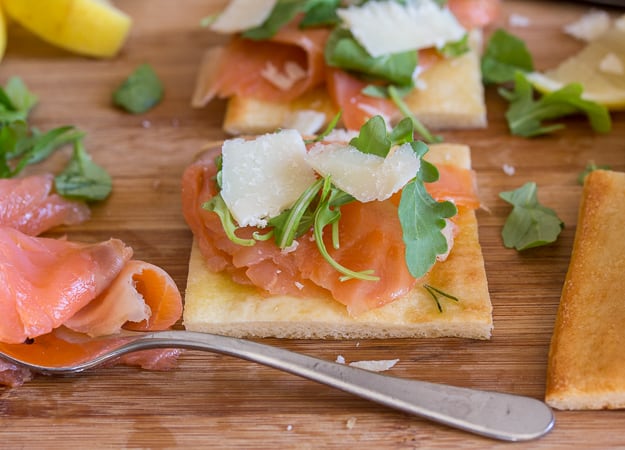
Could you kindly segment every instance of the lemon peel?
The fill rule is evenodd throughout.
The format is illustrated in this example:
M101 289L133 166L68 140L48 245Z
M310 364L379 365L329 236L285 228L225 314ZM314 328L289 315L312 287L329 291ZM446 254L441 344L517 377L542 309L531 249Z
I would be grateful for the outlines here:
M75 53L88 56L104 58L114 56L121 49L128 35L132 22L131 18L108 2L103 0L3 0L3 6L8 16L47 42Z

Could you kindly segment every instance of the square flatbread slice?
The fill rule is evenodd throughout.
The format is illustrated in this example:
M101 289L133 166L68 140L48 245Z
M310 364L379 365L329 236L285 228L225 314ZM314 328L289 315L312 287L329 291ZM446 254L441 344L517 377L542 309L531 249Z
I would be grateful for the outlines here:
M375 338L439 337L448 336L481 339L489 339L492 328L492 310L478 235L477 219L473 210L462 210L457 221L459 231L447 261L437 263L423 281L403 298L355 317L348 315L346 307L329 297L302 298L287 296L265 296L252 287L235 284L225 273L215 273L208 270L196 244L192 247L184 308L184 325L188 330L242 337L253 337L358 339ZM427 158L435 164L444 163L470 168L470 151L467 146L451 144L432 145ZM458 302L441 299L443 312L439 312L435 303L422 284L429 284L459 298Z
M562 293L551 343L547 374L546 401L550 406L560 409L606 409L625 408L625 360L622 355L625 344L625 302L622 297L625 290L625 240L623 236L623 224L625 220L625 173L598 170L589 174L585 183L571 258Z
M433 129L460 129L483 128L487 125L487 119L480 65L482 38L481 30L474 30L471 34L469 51L455 58L440 60L427 70L420 74L415 88L404 98L405 103L424 125ZM281 128L294 128L305 134L314 134L338 113L324 85L291 102L273 102L235 96L228 99L223 126L224 131L230 134L254 135L274 131ZM200 68L192 105L198 107L204 106L205 85L203 81L211 79L216 69L215 61L220 57L221 47L213 47L207 51ZM397 122L402 117L398 111L398 116L392 119Z

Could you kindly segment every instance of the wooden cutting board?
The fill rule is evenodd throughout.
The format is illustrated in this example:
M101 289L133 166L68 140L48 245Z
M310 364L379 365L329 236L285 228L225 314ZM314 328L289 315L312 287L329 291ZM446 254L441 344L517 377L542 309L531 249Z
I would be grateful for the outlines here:
M230 357L187 351L181 358L176 371L152 372L120 367L92 371L77 377L55 378L39 377L17 389L0 388L0 448L343 448L483 448L503 444L421 420L287 374ZM31 119L42 130L71 123L87 132L86 145L96 161L108 168L114 179L114 192L108 200L93 207L93 219L81 226L60 230L72 239L90 241L119 237L134 248L136 257L160 265L173 275L180 288L184 291L191 236L182 218L179 196L181 173L205 142L225 138L220 129L224 104L217 100L202 111L188 107L199 61L205 48L221 39L201 28L198 21L215 10L215 1L120 0L116 3L135 19L127 45L117 58L103 61L77 57L43 43L16 25L11 28L7 55L0 65L0 82L18 74L41 99ZM530 140L510 136L504 118L506 104L492 87L487 89L489 125L487 129L443 133L446 140L470 144L485 209L479 212L480 234L494 310L495 331L491 340L435 339L368 341L298 341L264 340L270 344L334 361L340 354L348 361L399 358L389 375L507 392L543 398L547 351L574 235L581 189L575 178L590 160L625 171L625 113L613 114L614 130L608 135L595 135L582 118L566 119L567 129L552 136ZM582 46L562 32L562 26L589 10L587 5L564 2L506 1L499 24L525 39L539 69L550 68ZM498 198L498 192L518 188L528 180L538 183L540 201L556 210L566 226L556 244L519 253L502 246L501 229L511 207ZM556 412L556 427L546 438L514 448L605 448L625 445L625 411ZM166 85L164 102L143 116L130 116L111 107L111 92L139 63L150 62ZM69 148L31 171L59 170L68 156ZM507 19L513 13L528 17L529 27L511 28ZM504 174L504 164L516 169L513 175Z

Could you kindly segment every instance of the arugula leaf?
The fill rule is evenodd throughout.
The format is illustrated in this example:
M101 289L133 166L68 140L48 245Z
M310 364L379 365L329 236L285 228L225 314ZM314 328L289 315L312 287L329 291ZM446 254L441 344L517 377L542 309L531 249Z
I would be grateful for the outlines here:
M427 192L424 183L434 181L438 178L438 173L433 165L426 164L420 168L416 177L405 186L402 191L398 212L403 234L403 239L406 246L406 262L411 275L417 278L424 276L430 269L436 261L437 256L447 251L447 240L441 231L446 225L445 219L450 218L457 214L457 209L453 203L448 201L438 202ZM427 146L421 142L412 142L412 148L421 159L428 150Z
M469 34L465 33L463 37L457 41L451 42L447 42L439 51L444 57L448 58L452 58L457 57L469 51Z
M339 23L340 19L336 13L336 9L340 6L341 0L308 0L304 8L305 14L299 25L302 28L321 26L335 25Z
M0 124L6 124L17 121L25 121L31 109L37 102L37 97L29 91L23 82L19 77L11 77L8 81L4 88L0 87Z
M583 185L587 176L593 171L596 170L610 170L612 166L606 165L598 165L593 162L595 161L590 161L582 172L579 173L577 180L578 184Z
M507 248L514 248L519 251L552 243L557 239L564 225L553 210L538 203L536 182L529 182L516 190L503 192L498 195L503 199L514 206L504 225L502 232L504 244Z
M594 102L582 99L583 87L577 83L571 83L556 91L544 95L536 101L533 97L534 91L532 86L523 74L516 72L514 91L499 89L500 94L511 103L505 115L512 134L527 137L531 137L549 133L564 128L563 124L542 125L542 121L580 113L584 113L588 118L593 129L598 132L605 133L609 132L611 128L611 119L608 111L605 107Z
M401 144L413 141L413 124L410 118L404 118L398 124L389 134L385 122L381 115L377 115L368 120L361 128L358 136L354 137L348 144L355 147L363 153L376 155L385 158L388 154L392 146Z
M323 230L328 225L333 225L333 246L338 249L337 225L340 218L340 209L332 207L336 202L336 196L340 197L345 193L332 185L329 177L325 177L319 205L315 211L314 220L313 233L317 247L324 258L333 268L345 276L340 279L343 281L350 279L359 279L371 281L378 281L379 277L375 276L370 270L356 272L343 266L331 257L327 250L323 237Z
M255 245L255 239L247 239L239 238L235 233L238 228L228 208L221 195L222 194L217 194L202 205L203 209L215 212L220 219L223 228L228 238L233 242L239 245L246 246L251 246Z
M385 80L401 86L412 85L412 76L417 65L417 52L409 51L380 56L374 58L356 41L348 29L340 28L335 28L329 37L325 49L325 62L330 66L358 72L362 74Z
M21 156L14 168L5 173L1 173L0 177L12 177L17 175L28 165L40 162L48 157L58 148L84 134L78 131L72 126L59 127L42 134L38 134L21 140L16 141L16 148L12 149L14 154L17 149ZM24 148L19 148L22 144Z
M150 109L160 102L163 96L163 87L161 82L154 70L149 64L142 64L119 86L113 94L113 103L123 109L131 113L136 114L143 113Z
M109 195L112 189L112 181L110 175L101 167L94 162L88 154L85 149L82 138L76 138L74 142L73 156L63 171L55 177L55 189L61 195L67 197L83 199L89 201L103 200Z
M481 68L483 79L485 83L503 83L514 80L516 71L526 72L530 72L534 69L532 56L523 41L502 29L497 29L490 38L481 61Z
M391 147L391 141L387 134L386 124L384 120L381 116L377 115L368 120L361 128L358 136L353 138L348 144L357 148L363 153L386 157Z
M247 30L242 33L243 37L254 40L263 40L268 39L275 35L282 27L291 21L302 8L302 0L278 0L267 19L261 25Z

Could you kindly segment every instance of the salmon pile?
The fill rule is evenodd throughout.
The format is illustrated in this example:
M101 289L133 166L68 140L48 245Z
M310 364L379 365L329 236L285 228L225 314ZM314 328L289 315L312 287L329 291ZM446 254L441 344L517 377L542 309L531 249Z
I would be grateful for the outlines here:
M324 57L324 51L330 32L330 28L309 28L303 29L298 27L299 17L281 29L272 37L266 40L251 40L235 35L225 48L210 54L210 58L206 58L201 71L193 102L194 106L203 106L215 98L241 97L276 102L290 102L321 86L326 89L337 111L341 111L344 128L357 130L370 118L376 115L391 117L397 115L397 107L392 100L363 94L363 88L371 83L355 76L344 70L327 66ZM496 19L500 11L500 0L447 0L446 5L463 27L468 30L485 27ZM289 65L299 68L290 85L277 85L264 76L269 67L289 71ZM435 48L418 50L418 73L427 70L443 57Z
M22 178L0 180L0 324L0 351L5 350L14 355L40 354L40 363L60 361L75 349L72 343L81 336L83 341L91 337L115 334L123 328L137 330L160 330L170 328L180 317L182 310L181 295L172 278L160 268L148 263L131 259L133 250L117 238L95 243L81 243L36 236L58 225L68 225L80 223L89 217L89 207L82 202L67 200L52 192L52 176L48 174ZM170 368L179 351L161 350L135 355L124 362L150 368ZM0 384L16 386L30 379L31 373L0 360Z
M340 264L355 271L371 270L379 277L379 281L354 279L343 280L335 269L321 255L310 231L297 239L297 246L287 251L280 249L273 240L258 241L252 246L237 245L228 238L217 214L201 206L218 193L215 177L218 169L215 162L221 150L215 147L205 152L185 170L182 182L182 194L183 214L194 235L208 268L213 271L228 273L236 283L255 286L266 295L287 295L303 297L327 294L345 306L352 316L384 305L405 295L418 281L409 272L405 259L405 246L398 214L399 193L385 201L353 202L342 206L339 224L340 248L332 247L330 233L324 233L327 248L332 258ZM474 172L447 165L438 165L439 181L427 184L428 191L437 201L453 200L458 208L474 209L480 206L476 191ZM253 226L237 229L237 236L247 240L258 229Z

